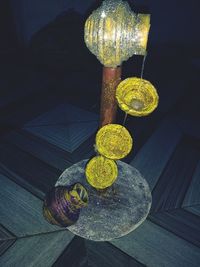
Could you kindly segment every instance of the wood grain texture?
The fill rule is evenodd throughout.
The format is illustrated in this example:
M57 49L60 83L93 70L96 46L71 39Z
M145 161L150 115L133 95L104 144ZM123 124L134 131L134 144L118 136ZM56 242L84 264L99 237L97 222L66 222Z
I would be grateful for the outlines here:
M138 168L150 185L153 195L153 204L150 217L148 218L152 221L147 220L143 225L127 236L117 240L112 241L112 243L147 266L152 267L170 266L177 267L199 266L200 262L200 246L199 242L200 230L200 221L198 205L182 208L183 201L186 196L192 203L192 199L198 203L198 196L199 168L198 166L200 157L199 140L191 136L185 135L183 127L179 123L178 118L170 118L163 121L159 127L138 153L131 163L134 166ZM189 186L191 191L187 193Z
M55 183L61 172L57 169L43 162L37 158L33 156L13 145L9 143L4 142L0 144L0 161L3 166L8 170L16 174L15 178L20 177L19 181L17 180L23 187L25 185L19 182L24 180L28 183L34 188L36 188L40 191L46 193Z
M189 211L189 212L194 214L198 216L200 216L200 205L193 205L195 206L186 207L182 208L185 210Z
M164 168L171 156L176 146L180 140L182 134L180 129L177 126L177 120L172 118L168 118L162 122L158 128L140 150L135 157L129 164L133 166L138 169L145 178L149 184L150 188L153 189L157 182Z
M1 224L3 225L16 236L19 237L41 233L43 233L60 230L61 228L49 224L43 217L42 212L42 208L43 202L18 185L13 182L8 178L0 174L0 204Z
M145 265L149 267L189 267L199 267L200 259L200 248L197 247L189 243L157 225L147 220L137 229L133 232L126 236L117 240L113 240L111 243L120 249Z
M1 164L2 168L7 170L6 174L10 175L11 172L14 180L18 182L22 185L28 183L33 186L29 190L34 193L41 198L41 193L37 194L37 190L44 193L49 190L50 187L54 185L61 172L66 168L71 166L73 162L77 162L81 158L87 158L91 157L94 153L93 143L93 139L91 138L85 142L76 150L72 153L69 153L49 143L42 139L24 131L13 131L3 138L1 140L0 147L2 148L0 154ZM24 162L26 164L24 167ZM28 186L26 186L27 190Z
M24 129L41 138L71 153L75 150L85 141L92 135L95 133L98 127L98 116L95 114L84 110L74 106L67 104L69 105L60 105L55 109L45 113L25 125Z
M177 209L168 211L159 212L155 214L149 216L149 219L156 224L159 225L165 229L166 229L183 239L188 241L197 246L200 247L200 217L192 213L180 208L181 209Z
M153 208L148 220L141 226L133 232L126 236L110 243L95 243L83 240L77 237L69 244L73 237L70 233L66 231L68 236L65 241L62 237L53 238L52 231L56 231L55 236L60 232L60 228L48 224L43 218L41 212L42 202L38 197L42 199L45 193L56 181L63 168L66 168L65 164L71 164L91 151L91 135L80 144L81 134L67 140L72 140L73 145L68 144L69 152L63 145L66 141L63 136L57 143L43 136L38 135L26 129L14 131L1 140L0 151L0 184L1 188L0 195L0 210L1 218L0 222L17 236L21 237L3 254L0 260L0 266L54 266L91 267L118 266L177 267L200 267L200 232L199 227L200 223L199 188L199 174L200 170L199 163L199 149L198 140L193 137L185 137L186 128L181 127L176 118L169 117L163 121L151 137L137 154L131 164L138 169L149 183L153 193ZM77 116L76 123L80 124ZM48 135L52 130L48 129ZM46 232L47 235L39 235ZM55 126L53 131L57 131Z
M66 153L63 149L59 148L56 146L51 144L43 139L40 138L30 133L23 130L18 130L10 133L2 139L6 142L16 146L21 150L22 150L46 163L47 164L52 166L57 169L62 170L63 170L69 166L71 166L71 162L66 158L68 158Z
M34 195L40 199L43 200L45 196L45 193L40 190L32 185L32 184L25 180L19 175L15 172L11 170L4 165L0 163L0 173L5 176L8 177L9 177L9 179L13 181L17 184L23 188L27 189L26 190Z
M183 132L187 135L189 135L195 138L200 138L200 129L199 116L198 112L195 111L195 107L193 105L192 109L188 109L186 110L188 111L183 114L179 114L179 118L177 124L178 126L181 130ZM196 105L198 106L198 98L194 101L197 101ZM194 114L191 114L192 113Z
M34 266L41 267L51 267L52 265L72 239L73 235L66 231L60 231L60 232L44 234L25 238L21 238L17 240L13 246L8 250L4 254L0 259L0 266L7 267L15 266L26 267L36 267Z
M111 267L115 266L120 267L130 266L131 267L142 267L146 266L144 265L128 255L107 242L98 242L86 241L85 243L87 251L88 261L88 266L91 267L103 267L101 266Z
M123 267L127 266L134 267L143 267L144 265L140 263L125 253L121 251L109 243L107 242L94 242L83 239L79 237L75 237L73 240L54 264L53 267L63 267L67 266L74 267L114 267L112 266Z
M88 257L84 239L77 237L75 237L69 245L68 245L60 256L53 265L52 267L63 267L67 266L74 267L88 267Z
M192 180L188 189L182 205L184 207L189 207L200 204L200 161L199 161L196 167L194 174L192 178Z
M194 188L193 183L196 185L198 193L198 186L199 169L198 165L200 157L200 150L199 141L191 137L183 136L180 142L177 146L174 152L165 168L152 193L153 201L149 219L156 224L168 230L187 241L197 246L200 246L200 217L196 215L181 208L185 197L187 194L188 189ZM189 199L199 197L191 192L190 192ZM190 206L192 209L192 204Z
M174 152L170 159L166 165L157 183L152 192L153 199L151 211L151 214L154 214L160 211L166 211L172 209L180 208L182 204L183 200L192 180L193 175L200 158L200 150L197 146L195 141L188 137L183 136L181 140L174 151Z
M12 246L16 239L15 235L10 232L4 227L1 224L0 227L0 258L10 246Z

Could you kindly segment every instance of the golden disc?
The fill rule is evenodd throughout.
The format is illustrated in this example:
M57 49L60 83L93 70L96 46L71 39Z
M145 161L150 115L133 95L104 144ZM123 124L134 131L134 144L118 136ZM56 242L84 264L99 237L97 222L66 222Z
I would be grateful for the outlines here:
M133 77L135 78L128 78L121 82L118 86L116 90L116 96L119 106L124 112L133 116L144 116L148 115L154 111L158 105L159 97L155 88L149 81L139 78Z
M89 161L86 167L86 171L85 172L87 180L89 184L97 189L104 189L110 186L114 183L116 179L118 174L118 170L117 165L114 160L108 159L102 156L96 156Z
M96 147L99 153L104 156L110 159L115 159L113 160L121 159L127 156L131 150L132 149L133 141L131 136L127 129L123 126L118 124L108 124L100 129L97 134L96 137Z

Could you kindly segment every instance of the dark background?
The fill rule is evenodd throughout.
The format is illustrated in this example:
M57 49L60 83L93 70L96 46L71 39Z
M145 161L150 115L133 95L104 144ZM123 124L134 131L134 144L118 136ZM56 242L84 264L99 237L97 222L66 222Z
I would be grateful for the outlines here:
M20 206L22 195L28 194L27 209L18 211L18 218L25 218L23 223L29 227L28 236L33 235L34 225L30 219L35 207L30 200L33 196L42 201L46 192L53 186L64 169L82 159L94 155L94 126L91 122L85 134L83 127L87 128L78 118L82 108L81 120L97 120L99 112L102 71L102 66L84 45L84 23L91 11L101 4L101 1L34 0L0 0L0 174L5 174L0 204L1 212L7 202L12 207L8 210L0 223L0 235L6 240L6 248L0 249L0 254L5 252L10 245L10 241L14 242L19 237L20 242L21 233L15 232L15 225L21 224L12 215ZM69 259L73 260L76 267L82 256L91 258L94 264L88 266L112 266L121 262L119 266L142 266L152 259L152 267L155 259L165 266L200 266L196 261L199 257L199 210L194 212L192 208L199 209L199 184L194 173L200 161L200 123L199 110L200 88L199 90L200 60L199 0L172 0L164 1L128 0L134 12L151 13L151 24L144 75L157 89L160 99L158 108L149 116L141 118L127 117L126 126L135 138L134 148L125 161L138 168L150 184L153 198L152 212L143 226L126 238L118 241L129 250L133 243L140 244L138 251L133 248L131 257L107 243L93 243L76 237L69 246L63 244L59 253L54 260L58 259L54 266L65 266ZM122 78L140 76L143 57L135 56L124 62ZM39 134L44 131L42 137L30 127L32 120L47 113L42 120L43 124L53 121L53 126L38 125ZM29 249L28 253L22 257L30 264L39 254L37 250ZM38 205L35 223L38 228L37 235L41 233L41 224L44 220L41 214L41 209ZM24 250L22 249L9 257L14 263L20 261ZM64 125L59 125L61 115L51 116L51 110L58 110L60 115L65 113L67 121L63 115ZM124 115L119 109L117 122L122 122ZM184 203L185 196L191 191L190 202ZM74 146L78 143L79 147L69 152L66 147ZM16 191L17 198L13 198L7 193ZM88 135L87 140L83 142L84 134ZM7 242L4 234L9 231ZM152 256L148 252L152 245ZM1 258L7 257L9 250ZM155 172L159 176L154 180ZM81 253L77 258L77 249ZM10 251L16 249L14 244ZM128 260L135 261L129 265ZM65 130L69 135L64 136ZM162 237L157 239L156 234ZM50 244L44 240L44 244ZM87 254L83 248L87 248ZM130 247L128 242L130 237ZM137 259L142 263L137 263Z
M37 1L26 0L11 1L1 0L1 32L8 43L17 37L18 41L22 44L27 44L31 39L34 33L35 33L51 22L62 13L66 12L70 9L73 9L80 14L84 16L92 10L102 2L101 0L70 1L58 0L60 1L50 0ZM152 15L151 22L152 26L150 38L150 43L155 45L166 44L193 45L198 46L199 42L199 36L198 29L199 21L198 17L199 7L199 3L197 0L185 1L157 1L159 0L151 1L137 1L128 0L129 3L134 11L144 12L148 12Z

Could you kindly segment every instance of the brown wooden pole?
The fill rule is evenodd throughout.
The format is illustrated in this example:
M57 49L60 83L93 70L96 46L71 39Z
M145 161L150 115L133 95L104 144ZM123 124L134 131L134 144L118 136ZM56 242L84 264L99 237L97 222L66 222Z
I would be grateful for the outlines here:
M117 103L115 94L116 90L116 86L117 87L121 80L121 67L114 68L104 67L103 68L102 89L101 98L100 119L100 128L106 125L111 123L115 123L117 110Z

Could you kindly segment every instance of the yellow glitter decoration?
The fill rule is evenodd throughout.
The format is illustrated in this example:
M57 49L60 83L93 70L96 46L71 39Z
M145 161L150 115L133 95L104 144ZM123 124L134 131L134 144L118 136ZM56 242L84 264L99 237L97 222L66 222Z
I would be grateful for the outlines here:
M119 0L105 0L99 8L92 13L86 21L85 26L85 42L88 48L99 60L104 66L109 67L116 67L120 65L129 58L134 55L145 55L148 38L148 35L150 27L150 14L135 14L131 9L127 2Z
M145 55L146 53L147 44L148 40L148 36L150 28L150 15L146 14L138 14L138 21L139 21L136 26L137 30L136 29L137 35L137 45L136 53L133 54L140 55Z
M77 209L85 207L88 205L89 199L88 194L86 190L80 183L76 183L73 187L72 190L69 191L70 198L68 198L67 193L65 196L67 200L70 200L71 196L72 197L77 201L73 201L75 202L73 203L75 208Z
M88 183L92 186L97 189L104 189L112 185L115 181L117 179L118 171L117 165L114 160L108 159L102 156L96 156L89 161L86 167L86 168L85 172Z
M137 116L139 117L148 115L155 110L158 105L159 99L159 97L155 88L149 81L139 78L133 77L135 78L128 78L121 82L118 86L116 90L116 97L120 108L125 112L133 116Z
M97 134L96 137L96 146L97 150L99 153L107 158L115 160L124 158L128 155L132 148L133 142L132 138L130 134L127 129L123 126L118 124L108 124L100 129Z

